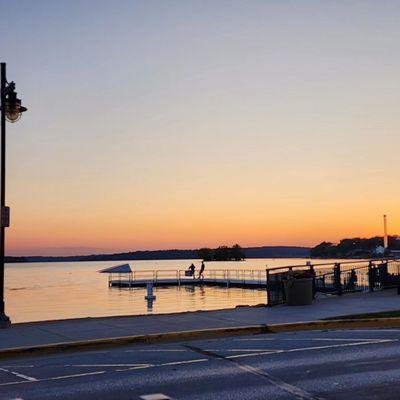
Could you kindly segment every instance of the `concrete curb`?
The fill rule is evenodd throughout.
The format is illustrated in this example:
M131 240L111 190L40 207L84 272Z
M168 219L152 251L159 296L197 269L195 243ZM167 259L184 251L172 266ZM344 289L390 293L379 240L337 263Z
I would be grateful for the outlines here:
M295 331L315 330L348 329L371 328L393 328L400 327L400 318L377 318L373 319L352 319L312 321L266 325L268 324L233 327L218 328L184 331L128 336L89 340L67 342L12 348L0 349L0 359L28 356L35 356L45 354L50 354L68 351L80 351L124 345L133 344L145 344L174 342L188 340L209 339L232 336L249 335L253 335L265 333L275 333Z

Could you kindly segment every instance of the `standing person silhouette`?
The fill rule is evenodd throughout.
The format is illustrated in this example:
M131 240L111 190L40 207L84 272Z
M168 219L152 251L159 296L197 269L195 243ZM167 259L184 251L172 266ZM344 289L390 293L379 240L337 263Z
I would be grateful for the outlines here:
M193 276L194 279L195 265L193 263L189 266L188 271L189 271L191 276Z
M204 275L205 265L203 260L202 262L199 273L198 279L204 279Z

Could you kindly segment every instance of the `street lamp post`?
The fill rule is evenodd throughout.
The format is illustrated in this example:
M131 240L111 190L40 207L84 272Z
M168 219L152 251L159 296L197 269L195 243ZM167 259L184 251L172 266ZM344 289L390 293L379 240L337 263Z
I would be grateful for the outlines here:
M4 291L4 268L5 246L5 228L9 226L9 209L5 204L5 192L6 170L6 120L12 123L20 119L22 112L25 112L27 109L21 105L21 100L17 98L17 94L15 91L15 82L8 83L6 77L6 63L1 63L1 81L0 90L1 100L0 104L1 116L1 152L0 181L0 328L5 328L10 327L11 323L9 317L5 314Z

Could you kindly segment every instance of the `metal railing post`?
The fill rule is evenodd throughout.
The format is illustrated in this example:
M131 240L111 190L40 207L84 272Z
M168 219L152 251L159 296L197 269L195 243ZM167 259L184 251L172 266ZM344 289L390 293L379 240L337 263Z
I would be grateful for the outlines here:
M379 279L381 288L388 286L388 262L383 260L379 266Z
M368 277L369 291L373 293L374 289L376 278L376 271L373 263L370 260L368 267Z
M342 295L341 273L341 268L340 263L335 263L334 268L334 287L338 294L338 295Z
M307 264L309 265L310 272L312 275L312 288L313 296L312 294L313 299L315 299L316 293L316 274L314 268L314 267L311 263Z
M266 281L267 297L267 306L272 306L271 303L270 293L269 286L269 272L267 268L266 270Z

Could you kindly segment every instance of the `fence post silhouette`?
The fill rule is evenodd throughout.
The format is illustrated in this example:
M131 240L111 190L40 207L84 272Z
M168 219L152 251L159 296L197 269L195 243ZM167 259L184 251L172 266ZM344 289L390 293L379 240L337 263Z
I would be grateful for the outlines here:
M340 263L335 263L334 268L334 285L336 292L337 290L338 295L342 295L341 273L341 268Z

